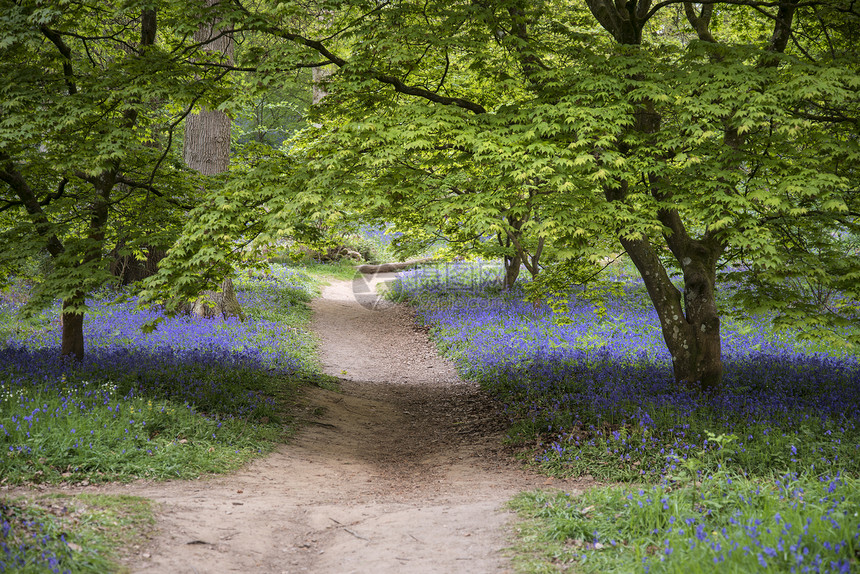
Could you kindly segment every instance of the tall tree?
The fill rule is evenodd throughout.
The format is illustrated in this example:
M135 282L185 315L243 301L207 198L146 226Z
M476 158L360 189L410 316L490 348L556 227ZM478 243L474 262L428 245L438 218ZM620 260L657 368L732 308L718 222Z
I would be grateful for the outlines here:
M204 106L196 112L188 115L185 122L183 157L187 166L205 176L213 176L226 173L229 169L231 148L231 120L225 111L214 109L208 109ZM216 12L212 12L195 33L193 38L207 56L212 55L206 61L232 68L234 49L232 31L227 27L220 26ZM225 317L235 316L244 317L233 288L232 278L228 275L222 279L220 293L206 292L203 297L194 304L194 312L201 315L216 314ZM206 0L207 8L217 7L221 0ZM214 303L214 308L209 307L208 302Z
M213 94L227 70L189 57L196 47L191 33L199 25L182 4L165 0L133 0L119 3L88 1L57 5L34 1L0 1L0 119L0 268L16 273L27 267L27 261L48 259L27 308L33 310L62 299L62 354L79 358L84 355L83 322L87 307L86 298L96 288L116 281L109 268L118 253L145 260L152 250L167 249L178 236L186 212L198 202L199 185L193 172L184 169L173 133L198 101L218 100Z
M188 115L185 120L183 157L188 167L206 176L222 174L228 171L230 160L231 120L223 110L202 108ZM231 66L233 62L233 53L234 49L231 29L221 29L216 12L210 10L192 37L204 54L203 59L210 64ZM220 0L206 0L206 8L218 7Z
M165 160L163 150L151 144L171 118L154 100L181 84L188 73L155 44L158 34L156 6L150 2L107 6L102 3L78 3L70 7L46 6L39 2L1 2L2 38L0 45L0 82L3 86L0 107L0 211L6 212L0 242L0 258L7 267L20 269L25 260L47 256L51 262L30 303L30 309L49 304L57 297L62 299L62 355L80 358L84 355L83 322L88 292L112 279L106 254L117 240L124 213L134 209L139 227L129 238L133 243L151 231L150 243L161 246L168 240L176 208L187 197L188 189ZM177 102L188 95L177 93Z
M612 233L640 271L660 321L678 384L693 390L720 391L722 382L718 267L743 257L755 268L768 271L791 264L795 249L779 250L774 244L784 232L819 238L822 221L830 233L848 232L855 223L856 170L845 167L857 153L857 138L832 126L839 113L849 125L857 119L857 62L847 63L832 46L837 18L860 24L856 5L838 0L824 4L746 1L700 4L638 0L621 4L605 0L524 2L517 0L455 4L439 1L355 2L337 3L280 3L273 12L246 13L247 24L296 44L291 60L302 65L334 65L338 70L327 83L330 94L322 103L331 120L305 144L313 164L300 179L305 189L339 190L333 200L373 209L415 210L415 204L432 208L439 225L479 218L498 222L500 189L538 199L542 236L575 252ZM792 223L780 232L777 221Z

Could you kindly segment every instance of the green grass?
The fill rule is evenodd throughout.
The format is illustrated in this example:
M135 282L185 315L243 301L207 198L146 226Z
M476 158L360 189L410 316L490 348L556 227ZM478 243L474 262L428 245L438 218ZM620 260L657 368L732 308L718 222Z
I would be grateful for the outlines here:
M588 476L606 482L650 480L658 479L667 461L667 453L673 448L678 448L678 453L694 452L703 470L713 471L727 463L736 470L755 476L766 476L775 471L798 472L810 471L827 472L840 468L856 474L860 463L860 429L832 421L810 418L788 428L782 428L774 422L767 424L737 420L730 427L736 434L720 436L734 436L738 441L727 462L725 452L711 438L694 445L677 447L674 436L670 431L682 417L667 406L661 413L661 417L654 416L655 426L651 428L617 425L612 421L606 421L607 430L579 428L569 434L560 449L541 452L546 446L539 437L545 425L540 421L517 421L508 432L510 443L531 447L528 453L531 463L543 473L553 477ZM689 437L714 437L713 429L728 430L725 422L703 409L693 417L684 417L685 431Z
M28 281L6 278L7 283L0 289L0 344L4 344L11 338L25 338L30 335L50 327L51 323L58 319L58 314L54 309L47 310L30 317L15 316L10 309L21 305L27 301L31 287Z
M766 480L721 476L693 482L652 485L595 488L578 495L556 492L532 492L519 495L511 504L522 516L515 561L520 572L557 572L569 569L584 573L615 572L642 572L683 574L769 572L850 572L858 569L860 554L860 481L854 478L787 475Z
M310 311L306 304L319 294L319 281L302 270L286 275L289 279L291 288L280 289L278 293L278 299L272 304L264 306L255 306L243 310L249 316L290 324L300 324L308 319L310 315ZM263 286L252 281L256 274L243 273L238 275L234 283L235 288L249 293L266 291ZM281 266L272 266L277 270ZM290 268L282 268L286 271Z
M319 282L324 284L332 280L351 280L355 278L357 272L356 268L359 264L353 261L344 260L336 262L323 263L312 261L304 261L294 264L293 267L302 271Z
M25 319L14 316L7 312L0 311L0 344L3 344L11 338L25 338L30 334L45 329L50 323L50 318L45 314L35 317Z
M0 531L0 571L24 574L41 574L48 572L99 573L129 571L121 563L119 548L128 548L135 544L144 544L154 528L154 520L150 501L143 498L119 495L80 494L76 496L52 495L33 498L0 499L0 523L9 524L11 528Z
M65 416L56 419L48 431L25 437L16 436L28 432L11 430L9 440L13 442L26 442L37 456L13 449L0 455L4 483L39 483L127 481L143 478L149 479L196 478L203 474L228 472L269 451L294 431L287 416L280 421L203 417L194 407L172 401L139 397L114 404L112 411L105 408L72 410ZM60 409L66 401L90 401L79 386L62 396L51 394L36 394L31 398L45 413ZM284 379L278 389L285 399L291 397L297 386L295 382Z

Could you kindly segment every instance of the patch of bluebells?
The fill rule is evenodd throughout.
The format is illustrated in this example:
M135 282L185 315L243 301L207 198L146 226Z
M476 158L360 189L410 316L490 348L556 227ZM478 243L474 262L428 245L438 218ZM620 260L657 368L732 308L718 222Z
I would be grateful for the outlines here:
M519 290L500 293L492 280L455 266L444 269L417 270L401 274L400 293L416 302L419 319L433 328L439 342L457 362L463 376L479 381L503 402L512 419L544 436L544 446L537 460L583 473L602 469L586 469L584 458L599 452L607 466L605 478L617 479L646 474L660 476L691 455L714 454L713 461L753 472L768 472L761 461L786 469L795 468L799 460L812 461L818 472L860 469L860 369L856 356L807 352L788 337L769 334L766 321L751 318L742 325L725 320L722 329L725 392L715 397L700 397L677 388L657 318L638 280L629 280L622 295L607 294L604 313L598 313L588 298L571 295L566 324L561 324L548 307L525 302ZM728 457L719 444L708 440L708 432L739 435Z
M278 322L254 318L253 312L245 322L235 318L215 321L190 315L165 316L156 308L138 309L136 296L123 300L113 300L109 298L89 299L84 325L84 336L88 351L107 352L161 353L168 349L181 354L191 351L190 355L213 355L213 361L222 361L230 354L237 360L246 361L276 369L295 370L303 341L293 328ZM301 288L292 284L292 274L276 269L280 274L253 278L237 285L236 292L237 299L244 309L280 306L284 290ZM34 331L23 336L11 338L6 345L32 350L60 348L61 330L55 318L53 328ZM158 321L155 331L145 332L143 326Z
M588 474L612 480L651 478L657 485L631 491L628 486L589 490L577 503L593 512L571 510L571 503L540 511L566 537L585 535L586 564L596 571L686 572L697 571L847 572L856 570L860 546L860 525L857 475L860 470L860 369L856 357L840 352L811 352L785 335L770 334L766 318L750 318L742 323L723 320L724 394L702 398L675 387L671 364L659 326L639 279L628 279L620 295L607 291L604 313L598 313L589 298L572 294L566 323L562 325L547 307L524 302L521 291L500 292L495 281L466 267L443 269L418 270L401 274L400 295L415 302L419 320L432 327L438 342L457 363L464 376L478 381L504 404L514 424L543 438L535 458L549 472ZM781 471L781 479L766 480Z
M687 517L665 527L655 534L665 539L664 552L671 554L674 548L683 547L685 552L714 564L716 568L731 559L734 552L739 555L735 562L755 563L760 571L835 573L850 573L856 564L856 552L860 547L860 520L857 516L858 503L856 481L847 482L840 476L821 476L815 486L806 491L797 474L791 473L776 479L777 495L786 517L770 509L772 493L748 487L747 494L734 493L728 488L710 488L703 490ZM708 507L720 508L719 518ZM651 570L645 559L645 572Z
M860 546L860 496L857 480L840 475L811 478L788 472L770 483L722 477L706 481L695 490L692 499L687 492L663 484L635 489L627 487L590 491L574 502L564 494L544 505L544 512L569 533L586 533L580 544L587 564L598 562L600 571L687 572L745 572L847 573L855 570ZM577 509L587 505L592 516Z
M23 444L4 444L3 450L28 453L31 448L27 440L64 415L57 412L43 413L38 400L47 396L59 397L63 411L79 414L107 406L113 411L127 410L124 405L140 397L168 399L215 418L233 417L258 418L269 414L274 406L273 399L261 393L257 384L265 377L295 374L302 366L296 352L306 340L296 329L276 322L250 318L243 322L236 319L216 321L187 316L165 317L157 310L138 309L133 298L126 302L90 301L91 312L85 316L84 331L87 348L83 361L71 363L58 360L60 329L56 324L9 341L0 354L0 411L20 413L0 422L0 444L7 443L12 433L26 433ZM249 280L245 289L237 288L237 298L247 306L277 304L284 288L291 289L290 275L280 270L280 276L270 276ZM147 333L142 328L146 323L160 318L157 329ZM88 381L110 381L102 385L93 385ZM245 388L244 392L235 392L236 387Z
M38 567L39 571L64 574L72 572L66 567L72 553L63 536L56 540L46 532L45 525L34 519L27 519L16 516L16 509L0 500L0 573L19 571L28 567Z
M381 225L362 225L359 230L360 236L385 248L391 247L393 241L403 235L402 232L392 231L389 226Z
M295 274L282 268L273 268L270 274L237 282L236 295L248 314L247 320L210 320L186 316L166 317L157 310L138 309L134 298L119 302L100 298L90 299L84 326L87 353L80 363L59 360L60 334L57 309L48 310L42 317L49 324L44 328L16 331L0 351L0 462L25 460L35 469L47 462L55 473L63 470L67 461L111 474L117 456L132 461L163 454L152 438L159 434L159 421L175 420L174 410L185 409L212 421L206 428L219 432L225 419L263 420L274 413L275 401L261 391L272 376L289 376L303 368L301 348L308 343L305 335L289 325L260 318L255 309L286 309L293 301L308 298ZM0 542L0 573L36 563L40 571L60 572L65 553L72 555L64 539L46 533L42 524L11 515L5 505ZM5 312L13 312L24 300L7 297L2 302ZM146 333L141 327L154 320L159 320L156 330ZM106 462L99 448L110 448L115 458ZM213 443L221 441L215 433L202 438ZM69 421L87 421L87 430ZM173 437L157 442L169 448ZM62 452L69 453L66 462L55 457ZM44 443L46 436L52 443L49 450Z

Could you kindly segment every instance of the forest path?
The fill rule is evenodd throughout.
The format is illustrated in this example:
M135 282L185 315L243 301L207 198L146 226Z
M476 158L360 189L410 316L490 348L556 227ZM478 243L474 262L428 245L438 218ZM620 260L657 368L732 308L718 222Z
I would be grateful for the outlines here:
M99 490L147 497L157 502L158 534L148 546L136 549L126 562L133 572L173 574L238 572L285 573L463 573L510 572L510 563L502 552L508 543L505 527L512 516L503 506L515 493L551 482L522 469L501 446L504 418L474 384L462 381L451 363L439 357L425 330L416 327L410 309L377 300L373 284L359 275L354 282L338 281L324 289L323 296L313 302L313 328L320 338L321 361L326 372L342 379L342 393L311 387L302 398L303 418L311 420L289 443L235 473L197 480L102 486ZM576 490L576 484L566 483L566 490Z

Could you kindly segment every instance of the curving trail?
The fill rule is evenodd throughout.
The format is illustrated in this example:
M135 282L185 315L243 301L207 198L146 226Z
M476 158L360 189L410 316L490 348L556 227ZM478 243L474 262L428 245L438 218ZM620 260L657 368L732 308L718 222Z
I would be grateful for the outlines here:
M440 358L424 330L415 327L409 308L379 303L373 289L382 276L369 283L360 275L354 282L334 282L313 304L313 328L319 337L324 371L343 379L342 394L312 387L303 397L304 418L312 421L289 443L236 473L199 480L90 487L75 490L124 493L151 498L158 503L157 534L146 547L132 549L125 562L133 572L175 574L237 572L292 573L478 573L511 571L503 550L507 544L506 525L512 516L503 507L515 493L550 483L544 478L522 470L501 447L503 418L473 384L460 380L452 364Z

